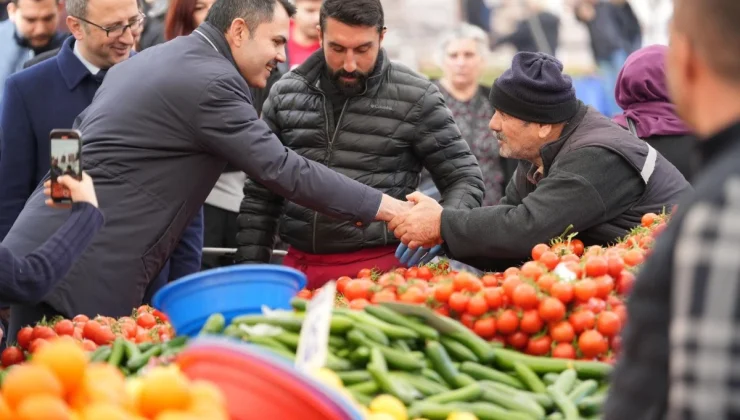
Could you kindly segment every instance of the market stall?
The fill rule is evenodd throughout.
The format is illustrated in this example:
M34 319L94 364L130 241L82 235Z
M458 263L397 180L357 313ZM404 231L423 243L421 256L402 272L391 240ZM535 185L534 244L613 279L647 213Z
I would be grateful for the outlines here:
M609 247L584 247L575 233L566 232L548 244L539 244L532 249L532 261L505 271L478 276L450 270L446 261L384 273L363 269L355 278L343 277L316 291L302 290L306 278L298 271L274 265L237 266L205 271L169 285L156 294L153 305L133 309L131 315L117 319L104 316L46 320L20 330L17 342L2 353L0 419L244 419L271 418L396 420L413 419L559 419L598 418L608 390L608 377L620 348L620 331L628 320L625 303L638 268L650 251L655 237L666 228L667 215L648 214L624 240Z

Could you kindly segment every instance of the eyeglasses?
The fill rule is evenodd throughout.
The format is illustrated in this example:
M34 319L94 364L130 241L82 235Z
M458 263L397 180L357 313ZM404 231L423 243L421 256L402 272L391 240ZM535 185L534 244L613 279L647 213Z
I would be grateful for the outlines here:
M96 27L100 29L105 32L107 37L120 37L125 33L127 29L131 29L132 33L138 33L143 28L143 24L145 20L145 15L140 12L139 15L131 20L126 24L118 24L108 27L104 27L95 23L79 17L74 17L81 21Z

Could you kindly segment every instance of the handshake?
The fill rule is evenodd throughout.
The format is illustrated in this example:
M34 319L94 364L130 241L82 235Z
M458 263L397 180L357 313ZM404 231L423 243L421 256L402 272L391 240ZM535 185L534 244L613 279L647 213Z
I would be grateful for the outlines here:
M442 207L437 201L419 192L415 192L405 197L409 200L404 202L383 194L378 219L388 222L388 227L401 242L395 254L402 264L408 267L427 263L440 253L442 241L441 236L441 221Z

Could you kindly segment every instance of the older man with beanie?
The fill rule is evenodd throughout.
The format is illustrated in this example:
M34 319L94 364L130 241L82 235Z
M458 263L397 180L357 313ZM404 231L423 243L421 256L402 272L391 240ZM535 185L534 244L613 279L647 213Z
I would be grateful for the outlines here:
M395 218L390 226L399 238L412 249L443 243L448 256L481 269L494 269L527 259L533 246L557 236L571 225L586 245L604 244L617 240L640 223L643 214L672 208L691 187L678 170L650 146L577 99L570 76L563 74L563 65L555 58L541 53L521 52L514 57L512 65L493 85L490 99L496 112L488 125L497 135L501 157L519 159L518 167L499 205L472 209L444 209L423 194L415 193L408 198L417 203L410 213Z

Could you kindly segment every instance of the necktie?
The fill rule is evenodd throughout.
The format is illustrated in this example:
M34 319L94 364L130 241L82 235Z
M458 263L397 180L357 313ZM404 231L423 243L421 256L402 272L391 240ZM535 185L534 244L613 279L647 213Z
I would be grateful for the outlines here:
M97 84L102 84L105 76L107 72L107 70L103 69L101 69L97 74L92 77L99 83Z

